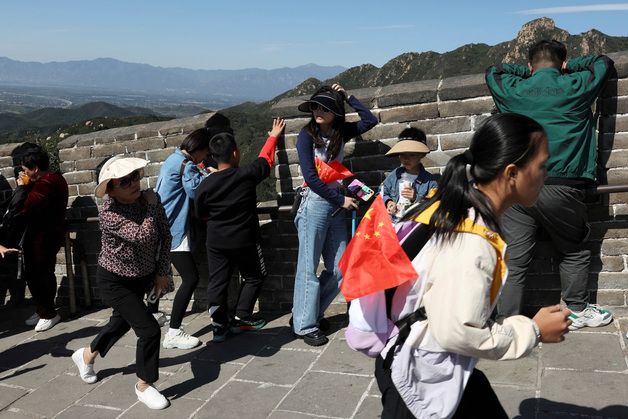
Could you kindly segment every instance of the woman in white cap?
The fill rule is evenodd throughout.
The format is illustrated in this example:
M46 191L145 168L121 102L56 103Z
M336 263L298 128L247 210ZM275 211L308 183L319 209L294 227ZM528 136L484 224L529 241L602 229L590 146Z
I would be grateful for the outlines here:
M295 218L299 241L298 257L293 300L293 330L296 336L312 347L327 344L328 339L320 329L325 327L325 322L321 325L324 312L339 292L341 274L338 268L338 262L346 246L347 234L344 216L331 216L338 208L353 209L357 208L357 202L354 198L344 196L340 183L335 181L326 183L320 178L316 169L315 158L326 163L333 161L342 162L344 155L344 144L353 138L369 130L377 124L378 120L355 96L349 94L338 83L331 86L323 86L316 91L309 100L299 105L298 110L312 114L307 125L300 130L296 146L302 173L307 186L302 193L303 198ZM345 122L345 102L358 112L360 120L356 122ZM317 276L317 269L322 255L325 268L321 274Z
M111 348L131 327L137 336L136 363L138 381L134 388L138 399L151 409L163 409L170 403L152 384L157 381L161 330L156 320L148 310L143 300L146 290L153 285L157 293L168 292L171 286L170 250L171 234L165 212L156 193L150 189L142 191L140 185L146 160L119 155L108 160L101 169L95 195L99 197L108 196L104 201L99 216L100 226L102 233L102 245L98 262L97 281L103 300L113 308L109 323L104 326L88 347L77 350L72 356L82 379L88 384L98 381L92 365L99 354L103 358Z

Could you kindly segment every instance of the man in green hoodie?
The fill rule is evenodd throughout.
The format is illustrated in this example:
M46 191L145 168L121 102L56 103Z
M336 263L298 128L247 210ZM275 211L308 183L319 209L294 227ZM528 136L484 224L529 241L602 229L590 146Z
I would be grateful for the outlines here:
M612 314L598 305L590 304L587 286L591 253L586 245L589 229L586 206L583 202L586 188L594 186L596 175L596 143L595 122L591 109L614 63L604 55L576 57L566 61L566 48L562 42L542 40L533 45L528 52L529 65L502 64L489 67L486 72L486 82L499 112L514 112L533 118L543 126L548 137L550 158L547 162L547 179L536 204L528 208L516 204L504 214L503 227L509 255L508 267L509 275L498 304L498 316L505 317L520 313L523 303L524 282L536 241L536 231L539 226L547 231L560 255L560 273L563 299L571 311L572 330L587 326L595 328L612 322Z

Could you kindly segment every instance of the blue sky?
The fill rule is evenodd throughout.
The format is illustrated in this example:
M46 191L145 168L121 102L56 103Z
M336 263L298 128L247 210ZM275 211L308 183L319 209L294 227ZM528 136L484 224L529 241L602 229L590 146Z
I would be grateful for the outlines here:
M309 63L350 66L367 63L379 66L403 52L448 51L470 42L493 44L513 39L524 22L543 16L553 17L557 26L575 34L595 28L609 35L628 36L628 3L607 3L603 1L529 1L525 2L466 0L446 1L370 1L315 0L303 1L215 0L197 1L125 0L89 1L57 0L51 1L3 0L0 13L0 55L18 60L47 62L110 57L126 61L169 67L204 69L275 68Z

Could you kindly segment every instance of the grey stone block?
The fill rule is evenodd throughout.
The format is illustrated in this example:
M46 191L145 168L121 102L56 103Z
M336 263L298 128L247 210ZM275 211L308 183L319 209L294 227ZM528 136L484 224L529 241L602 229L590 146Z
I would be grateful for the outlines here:
M439 117L438 105L435 103L428 103L424 104L414 105L382 110L379 114L380 121L383 123L394 122L400 122L415 121L421 119L429 119Z
M437 91L439 80L427 80L423 81L396 84L382 87L377 98L377 103L379 108L410 104L417 104L431 102L436 102L437 96Z
M122 411L121 409L102 408L95 406L72 405L66 410L62 412L54 418L65 419L85 418L96 419L106 419L119 417ZM126 414L132 412L136 413L135 409L131 409L131 411L125 413L124 418L133 417L131 413L130 417ZM143 415L146 416L146 407L142 404ZM164 410L159 412L165 412Z
M341 417L350 417L370 382L372 378L352 375L312 372L308 372L278 407L278 409L307 413L314 415ZM342 393L342 397L337 396Z
M27 390L14 387L2 386L0 392L0 410L3 410L17 400L27 394Z
M547 418L554 417L558 413L565 413L587 417L627 417L628 411L626 404L628 397L628 381L625 374L612 374L597 372L575 371L546 370L541 387L541 399L539 403L539 413L545 414Z
M63 176L69 185L76 184L87 183L91 182L95 180L95 175L93 171L81 171L79 172L72 172L63 174Z
M427 134L443 134L464 132L471 130L471 118L464 116L466 117L439 118L431 120L417 121L411 124L412 127L416 127L423 130Z
M490 92L485 82L484 74L475 74L471 75L467 75L445 78L439 90L439 99L444 101L469 98L483 96L489 96Z
M464 133L444 134L439 136L441 150L447 150L468 148L473 134L472 132L462 132Z
M127 149L125 143L113 143L111 144L97 145L92 148L92 157L108 157L119 154L126 153Z
M543 361L544 367L555 368L576 368L581 371L593 371L597 370L608 371L622 371L626 370L626 362L622 359L623 354L619 338L616 334L585 333L573 332L566 335L566 341L569 341L569 345L562 344L552 345L543 345Z
M408 127L408 124L392 123L390 124L380 124L376 126L372 129L362 135L363 140L373 140L392 139L396 139L402 130Z
M90 147L82 147L78 148L59 149L59 157L61 161L80 160L85 159L89 159L91 156L91 151Z
M305 372L316 358L319 355L315 353L303 353L299 351L289 350L279 350L269 347L263 349L257 353L254 359L245 366L242 370L238 372L237 377L239 379L283 385L294 385Z
M353 351L347 344L346 340L340 338L336 338L329 343L327 348L313 366L313 370L333 372L338 372L350 374L373 375L374 371L374 360L361 353ZM342 330L339 335L344 336Z
M445 117L465 115L472 115L477 114L490 113L495 106L492 97L482 97L478 98L474 98L465 100L447 101L438 103L438 109L440 117Z
M165 148L166 144L163 138L158 137L154 137L144 138L139 137L138 140L130 141L126 143L127 152L144 151L159 149Z
M43 384L33 392L24 396L11 405L12 408L16 408L33 414L47 417L51 417L82 397L93 388L83 382L77 377L65 375L59 375L59 376Z
M289 390L284 387L273 386L237 381L232 381L219 391L209 404L210 408L207 412L203 412L199 417L216 417L215 413L219 411L219 417L227 419L239 419L249 417L255 417L264 418L268 417L278 403L279 403ZM255 406L255 411L252 413L251 406Z
M616 70L618 78L623 78L628 77L628 52L624 51L619 52L611 53L607 54L614 62L614 66Z

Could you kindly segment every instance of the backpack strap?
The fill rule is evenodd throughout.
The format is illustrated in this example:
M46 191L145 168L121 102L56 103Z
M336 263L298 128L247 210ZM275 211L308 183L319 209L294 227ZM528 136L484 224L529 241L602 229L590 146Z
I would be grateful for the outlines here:
M384 360L383 367L384 369L389 370L393 360L396 348L403 345L410 333L412 324L418 321L422 321L427 319L425 308L422 306L407 316L399 320L395 323L399 331L395 342L388 352Z

